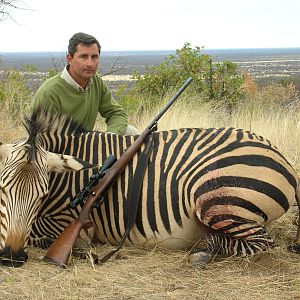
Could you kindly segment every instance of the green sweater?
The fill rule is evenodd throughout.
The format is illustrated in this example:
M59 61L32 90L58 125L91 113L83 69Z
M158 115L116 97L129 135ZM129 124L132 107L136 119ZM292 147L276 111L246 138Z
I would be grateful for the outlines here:
M92 78L90 87L86 90L81 91L77 90L69 84L58 74L45 81L38 90L33 100L31 107L32 110L38 107L45 107L52 112L62 113L71 117L82 125L86 130L93 130L98 112L105 119L107 126L107 131L120 134L124 134L128 121L127 114L122 108L112 97L111 93L101 78L97 75Z

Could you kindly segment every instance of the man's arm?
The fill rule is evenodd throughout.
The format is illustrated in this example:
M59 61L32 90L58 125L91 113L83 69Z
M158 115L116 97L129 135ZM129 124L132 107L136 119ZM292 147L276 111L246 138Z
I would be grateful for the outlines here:
M99 111L100 115L104 118L105 118L107 126L107 132L112 132L120 134L124 134L126 128L128 124L128 118L127 114L121 106L114 100L110 91L106 85L105 85L101 79L102 83L102 90L101 92L102 98L100 102Z

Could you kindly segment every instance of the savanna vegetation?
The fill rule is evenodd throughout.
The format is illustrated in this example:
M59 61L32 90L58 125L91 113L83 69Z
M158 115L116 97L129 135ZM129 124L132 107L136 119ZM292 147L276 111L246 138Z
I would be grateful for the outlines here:
M29 261L20 269L0 268L0 299L182 299L300 299L300 258L297 254L289 253L286 248L296 234L297 208L270 225L270 231L277 243L277 247L265 253L243 259L231 258L215 261L203 269L195 269L190 266L187 252L156 249L123 248L117 257L104 265L95 266L89 261L83 261L72 258L68 269L62 270L43 262L40 258L45 252L39 249L29 248ZM158 124L159 130L184 127L237 127L247 129L267 138L281 150L296 169L300 172L300 98L299 91L292 82L271 82L261 88L249 74L240 74L236 65L230 62L214 63L209 56L201 54L201 47L192 48L188 43L174 55L170 56L159 66L148 68L146 74L133 74L134 84L130 87L121 84L115 93L115 97L129 113L130 123L142 130L189 76L195 78L192 83ZM20 117L28 112L30 102L34 93L33 89L29 88L23 75L15 70L4 70L0 82L0 140L5 143L25 136ZM105 245L92 250L100 255L112 249L109 245ZM96 126L100 130L106 130L101 119Z

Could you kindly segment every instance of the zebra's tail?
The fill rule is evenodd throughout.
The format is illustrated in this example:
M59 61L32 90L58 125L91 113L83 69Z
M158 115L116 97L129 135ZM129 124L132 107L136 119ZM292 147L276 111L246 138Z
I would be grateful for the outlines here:
M298 184L296 192L296 198L298 209L298 226L296 236L294 240L291 245L288 246L288 250L291 252L294 252L300 254L300 187L299 185L300 183L298 178Z

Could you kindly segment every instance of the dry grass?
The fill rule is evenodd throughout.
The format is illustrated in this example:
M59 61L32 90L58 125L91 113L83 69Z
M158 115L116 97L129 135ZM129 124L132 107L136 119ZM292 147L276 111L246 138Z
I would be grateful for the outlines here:
M14 121L4 112L0 110L0 141L2 142L9 143L16 140L24 138L26 136L26 132L21 122L20 121L21 117L18 122Z
M290 212L269 226L270 233L274 236L278 246L270 251L248 258L228 258L224 260L216 260L204 269L195 269L189 265L187 251L176 251L157 249L123 248L118 256L105 264L93 266L91 262L72 258L68 268L63 270L42 261L40 257L44 255L45 251L29 247L29 260L23 267L16 269L0 267L0 299L150 299L156 300L164 299L300 299L300 256L288 252L286 248L296 234L296 225L291 221L296 218L297 212ZM254 113L245 108L235 111L230 118L221 108L202 105L197 110L178 104L159 121L159 129L186 127L204 127L235 126L249 129L250 124L253 131L270 139L281 149L296 168L300 169L300 145L298 117L297 112L289 112L281 113L274 111ZM21 126L16 126L4 114L0 119L1 132L0 141L10 141L25 135ZM142 130L154 116L154 111L153 114L131 119L131 123ZM113 248L105 245L93 249L100 257Z
M245 259L231 258L223 260L217 260L201 270L195 269L190 266L188 261L187 252L156 249L126 248L121 251L117 258L110 261L103 265L93 266L90 262L72 258L68 269L64 270L47 264L40 259L45 251L32 248L29 249L30 260L20 269L0 268L0 277L1 299L148 299L181 299L300 299L300 280L299 276L300 260L298 255L287 252L286 246L292 239L295 233L295 227L288 218L283 218L272 225L271 232L276 238L279 246L267 252ZM93 249L100 256L112 249L107 245Z
M256 99L247 101L243 104L239 106L229 115L224 106L217 103L204 103L198 98L192 99L188 99L192 104L187 106L185 96L180 96L176 103L168 110L158 123L158 130L167 130L172 128L199 127L203 128L218 127L234 127L249 130L270 140L288 159L295 168L300 171L300 109L295 104L296 110L291 107L285 109L279 108L278 104L257 101ZM135 126L141 131L148 125L158 111L153 111L141 115L135 116L130 119L131 124Z

